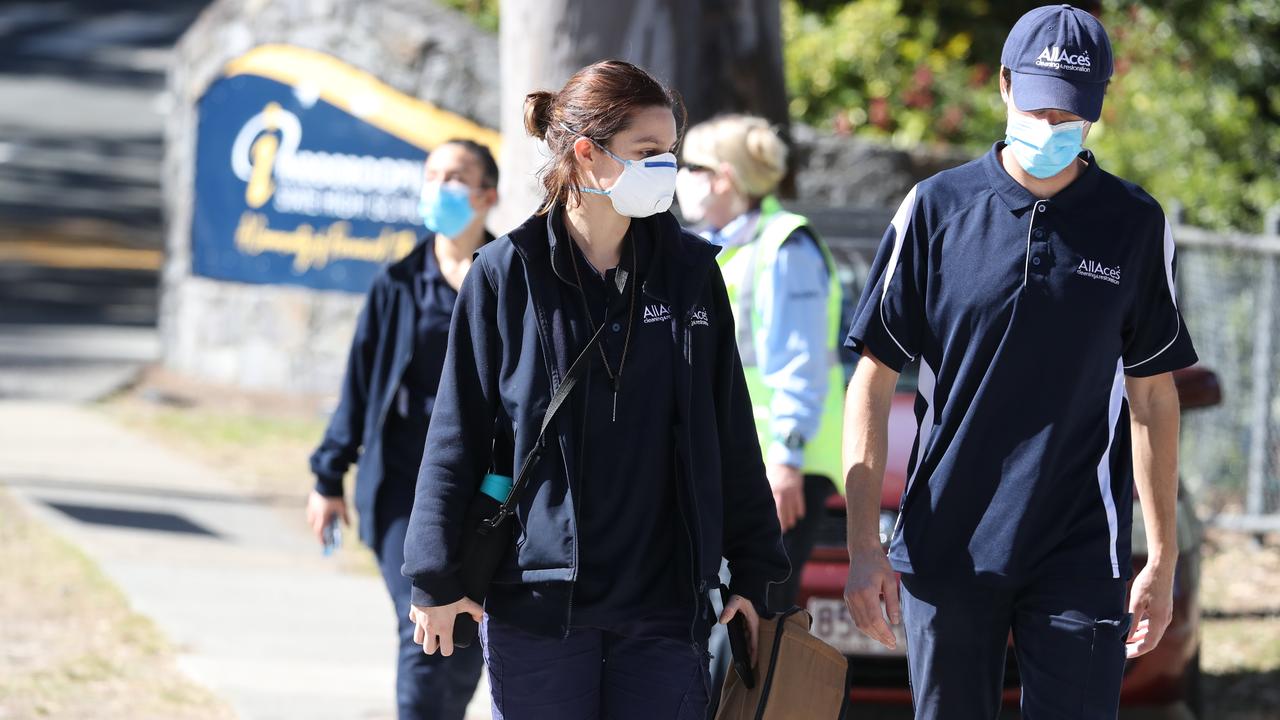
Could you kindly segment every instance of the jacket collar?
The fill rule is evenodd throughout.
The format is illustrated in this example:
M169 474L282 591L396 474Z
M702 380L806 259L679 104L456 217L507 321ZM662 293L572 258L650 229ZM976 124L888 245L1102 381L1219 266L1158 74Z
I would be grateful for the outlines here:
M388 267L387 274L390 279L396 282L412 286L415 277L437 275L441 273L434 254L435 232L427 232L408 254ZM493 241L494 236L486 230L484 236L484 244Z
M647 218L637 218L632 221L638 231L647 233L652 240L654 259L645 275L643 291L657 300L670 303L676 290L683 290L683 283L694 277L701 278L701 274L689 270L709 266L720 249L682 228L671 212L664 212ZM553 272L564 282L574 283L569 241L560 215L562 208L557 205L544 215L534 215L507 235L514 247L528 263L549 256ZM686 297L693 293L681 293Z
M435 233L427 232L408 254L388 267L387 274L390 279L401 284L411 285L415 277L423 272L425 264L429 260L434 261L434 245Z

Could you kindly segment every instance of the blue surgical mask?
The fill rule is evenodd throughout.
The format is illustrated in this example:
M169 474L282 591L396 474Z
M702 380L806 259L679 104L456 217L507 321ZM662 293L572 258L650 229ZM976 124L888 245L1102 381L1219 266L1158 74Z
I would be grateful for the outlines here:
M1021 167L1035 178L1045 179L1058 174L1068 167L1082 150L1084 130L1088 121L1067 122L1051 125L1047 121L1010 111L1008 118L1006 134L1007 150L1011 151Z
M420 199L419 210L424 224L427 229L448 237L454 237L465 229L474 218L475 212L470 202L471 189L466 185L454 182L448 183L424 183Z

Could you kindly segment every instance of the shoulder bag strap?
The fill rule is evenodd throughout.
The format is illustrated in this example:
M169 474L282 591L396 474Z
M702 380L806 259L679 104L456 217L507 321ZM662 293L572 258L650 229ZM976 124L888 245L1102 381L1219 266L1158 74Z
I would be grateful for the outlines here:
M494 529L511 515L528 481L529 472L545 450L547 432L557 414L580 379L590 361L589 354L594 350L600 339L607 323L602 323L569 368L563 380L554 392L545 412L538 436L531 451L522 464L505 501L494 516L484 521L480 527L490 530Z

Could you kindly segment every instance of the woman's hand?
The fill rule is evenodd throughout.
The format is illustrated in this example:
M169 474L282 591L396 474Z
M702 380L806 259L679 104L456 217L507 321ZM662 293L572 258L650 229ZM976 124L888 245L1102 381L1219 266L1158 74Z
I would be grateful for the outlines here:
M312 490L308 498L306 509L306 521L318 540L322 543L324 542L324 528L334 515L341 517L343 524L349 527L350 523L345 500L341 497L326 497Z
M732 595L719 618L719 624L726 624L740 612L746 621L748 631L749 659L752 667L756 666L759 617L752 603L739 595Z
M416 624L414 642L422 645L425 653L432 656L438 650L446 657L451 656L454 650L453 639L453 630L457 614L469 614L479 625L483 615L483 607L468 598L464 597L448 606L426 607L411 605L409 619Z

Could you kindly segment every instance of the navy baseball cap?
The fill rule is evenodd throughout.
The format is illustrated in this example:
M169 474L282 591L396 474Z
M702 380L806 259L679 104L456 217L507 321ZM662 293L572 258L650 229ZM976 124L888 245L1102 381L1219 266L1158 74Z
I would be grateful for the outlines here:
M1100 115L1107 83L1113 72L1112 50L1107 33L1099 20L1086 11L1065 4L1035 8L1021 17L1010 32L1002 51L1001 64L1011 70L1013 102L1019 110L1060 109L1096 123Z

